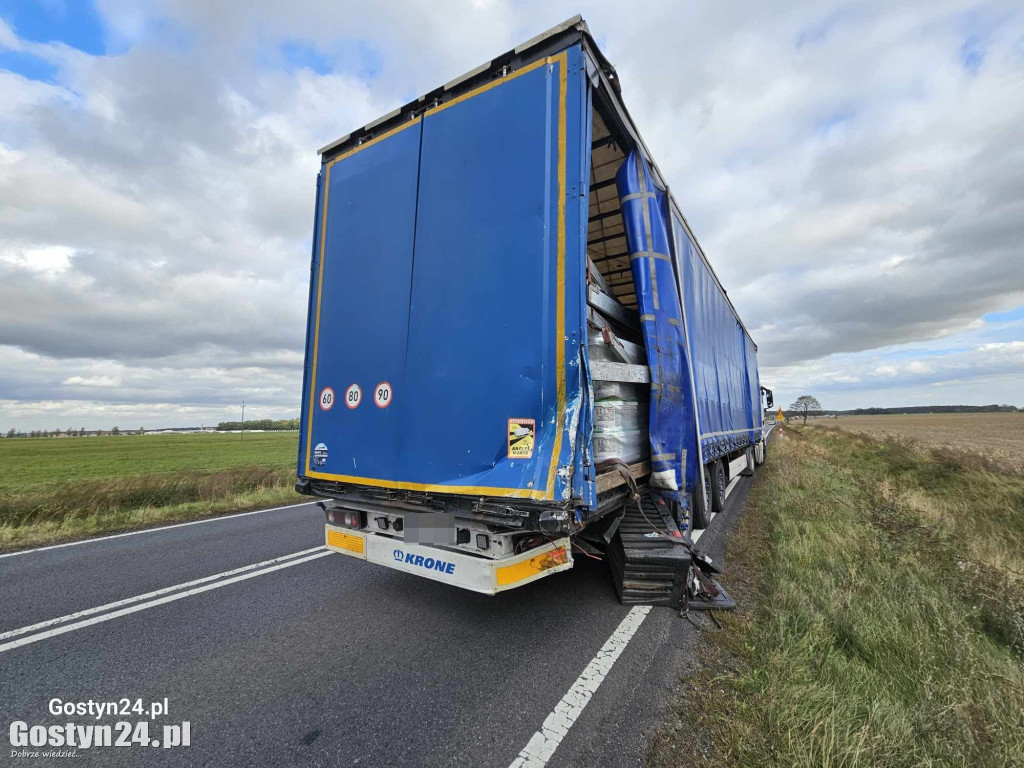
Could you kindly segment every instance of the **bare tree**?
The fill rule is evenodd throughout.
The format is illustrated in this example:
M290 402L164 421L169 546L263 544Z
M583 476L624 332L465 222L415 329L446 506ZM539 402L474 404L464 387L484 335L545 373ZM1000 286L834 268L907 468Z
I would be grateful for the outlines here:
M790 410L803 417L804 425L810 412L819 412L823 409L821 404L813 395L803 395L790 405Z

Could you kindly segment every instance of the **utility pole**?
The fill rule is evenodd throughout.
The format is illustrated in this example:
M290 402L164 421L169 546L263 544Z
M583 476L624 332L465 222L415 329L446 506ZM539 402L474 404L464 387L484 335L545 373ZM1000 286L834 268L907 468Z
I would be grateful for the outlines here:
M242 404L242 417L241 426L240 441L244 441L244 420L245 404L243 399Z

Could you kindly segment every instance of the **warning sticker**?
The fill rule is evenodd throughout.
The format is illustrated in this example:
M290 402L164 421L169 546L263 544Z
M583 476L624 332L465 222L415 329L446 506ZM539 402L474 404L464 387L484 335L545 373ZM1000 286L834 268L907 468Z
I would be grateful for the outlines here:
M325 443L322 442L317 444L314 450L313 460L316 466L323 466L326 462L328 458L328 449Z
M533 455L535 440L535 419L508 419L508 459L529 459Z

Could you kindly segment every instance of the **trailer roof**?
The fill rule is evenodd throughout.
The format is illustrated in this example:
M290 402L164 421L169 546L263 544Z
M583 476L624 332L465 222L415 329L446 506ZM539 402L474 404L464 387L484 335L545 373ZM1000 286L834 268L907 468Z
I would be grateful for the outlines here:
M547 55L563 50L574 42L582 42L593 66L588 66L588 75L593 85L608 100L611 111L609 130L621 132L635 143L649 164L658 184L668 194L673 214L678 217L746 335L753 340L671 192L667 182L623 103L617 73L598 48L584 19L578 14L433 90L322 147L318 151L325 161L352 147L358 146L432 108Z
M334 141L319 149L318 154L324 155L343 146L351 139L355 139L392 120L399 117L405 112L415 112L433 105L435 101L442 102L447 100L446 96L454 91L461 92L460 86L489 73L502 66L507 65L553 38L567 31L574 30L589 34L589 30L581 15L577 14L571 18L528 40L502 55L488 61L435 89Z

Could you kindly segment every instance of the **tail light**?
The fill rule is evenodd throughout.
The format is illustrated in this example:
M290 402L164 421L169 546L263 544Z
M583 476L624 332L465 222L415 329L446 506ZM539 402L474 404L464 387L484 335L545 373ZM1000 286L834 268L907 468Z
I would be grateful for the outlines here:
M343 524L354 529L363 529L366 525L366 516L365 512L359 511L345 510L343 513Z

